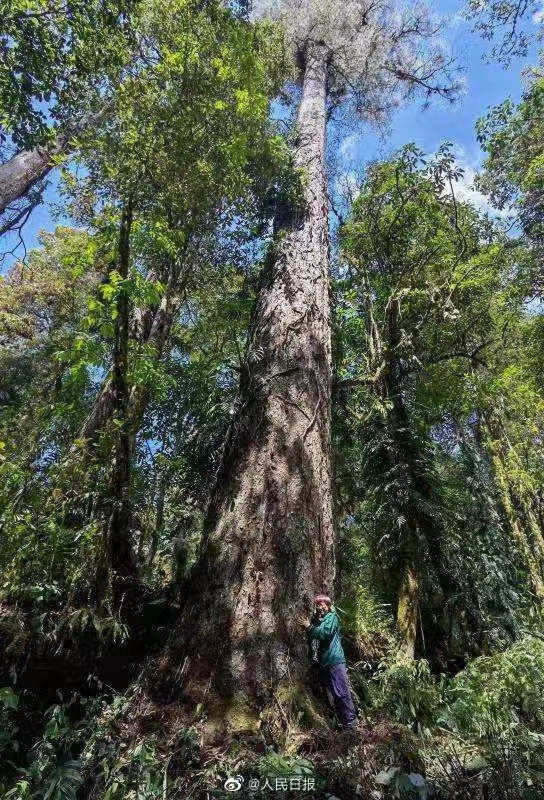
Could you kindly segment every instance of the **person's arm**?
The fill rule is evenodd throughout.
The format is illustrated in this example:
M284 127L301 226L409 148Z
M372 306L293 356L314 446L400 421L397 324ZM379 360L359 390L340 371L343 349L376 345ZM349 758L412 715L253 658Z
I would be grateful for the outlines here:
M328 613L320 623L311 627L310 634L311 638L318 639L322 641L331 637L339 628L339 624L337 616L335 613Z

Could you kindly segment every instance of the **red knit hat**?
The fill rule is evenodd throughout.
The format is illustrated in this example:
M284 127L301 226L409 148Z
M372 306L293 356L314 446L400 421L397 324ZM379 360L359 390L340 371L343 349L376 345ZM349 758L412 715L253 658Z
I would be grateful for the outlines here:
M327 595L323 594L319 594L314 597L314 604L321 603L321 602L325 603L330 607L332 606L332 602L330 597Z

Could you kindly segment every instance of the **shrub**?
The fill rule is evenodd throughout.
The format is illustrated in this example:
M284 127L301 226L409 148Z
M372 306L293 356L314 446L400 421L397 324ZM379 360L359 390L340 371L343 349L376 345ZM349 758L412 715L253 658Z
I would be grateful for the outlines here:
M462 733L475 736L486 736L491 731L501 730L520 724L537 731L544 729L544 708L542 701L544 694L544 640L533 634L524 637L502 652L477 658L453 679L445 695L447 711L442 721Z
M375 708L380 708L402 724L428 728L436 722L440 711L444 686L443 680L432 675L428 663L425 659L413 660L402 658L383 661L371 684L371 701Z

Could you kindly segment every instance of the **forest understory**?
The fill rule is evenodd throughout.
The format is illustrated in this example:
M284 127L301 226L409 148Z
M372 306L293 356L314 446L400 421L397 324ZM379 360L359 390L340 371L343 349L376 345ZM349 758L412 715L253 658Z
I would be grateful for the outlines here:
M0 13L0 800L267 800L539 800L544 797L544 71L540 48L544 15L539 3L471 0L456 12L501 73L530 58L517 99L482 109L474 134L484 158L468 192L457 146L447 141L428 154L410 141L383 158L359 158L356 170L341 167L345 144L394 131L398 113L417 102L422 112L463 102L463 64L448 39L454 26L420 4L390 0L106 0L8 0ZM331 704L303 627L321 593L333 597L358 724L346 731ZM32 234L46 207L46 229Z

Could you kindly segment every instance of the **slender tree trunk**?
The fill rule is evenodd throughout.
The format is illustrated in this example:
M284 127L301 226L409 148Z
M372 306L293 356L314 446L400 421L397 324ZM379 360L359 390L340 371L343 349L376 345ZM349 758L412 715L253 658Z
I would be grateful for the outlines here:
M35 184L46 176L53 168L53 158L63 152L65 142L60 138L56 138L51 143L18 153L5 163L0 165L0 213L4 212L8 206L20 198L26 195Z
M156 311L148 309L135 309L134 318L131 325L134 337L139 343L152 345L157 361L161 358L169 338L172 325L179 307L180 297L179 276L173 265L170 270L165 293ZM78 438L85 441L87 449L94 444L113 414L115 407L115 393L113 389L113 376L111 372L106 377L89 413L80 430ZM149 400L149 387L136 384L130 389L129 410L130 428L133 433L138 430ZM154 274L150 279L156 279Z
M274 256L265 268L250 330L248 350L233 422L225 446L204 529L201 554L188 583L185 606L170 648L169 669L187 656L186 692L196 698L199 689L211 679L215 690L223 697L231 695L236 684L243 694L264 703L280 680L300 676L307 659L305 637L295 622L297 613L308 613L315 590L331 592L335 573L331 491L330 416L331 364L328 221L325 176L326 89L328 52L325 47L315 43L307 51L302 97L298 115L298 137L295 154L296 165L305 171L305 207L282 221L284 228L277 237ZM217 642L221 642L221 659L217 661Z
M403 654L410 659L414 659L418 632L418 624L420 613L420 601L421 585L420 578L415 561L409 560L406 564L403 578L399 591L397 613L397 627L401 643Z
M529 575L533 590L540 603L544 602L544 583L541 560L542 552L540 548L541 535L536 536L534 544L530 541L522 521L517 514L507 476L507 472L501 456L501 426L491 413L483 414L480 425L483 442L488 453L495 484L505 516L508 528L514 544ZM535 527L540 535L540 530L533 517Z
M122 287L119 296L112 374L112 382L115 399L115 413L120 425L115 448L111 476L111 497L114 503L109 524L109 540L110 562L115 572L122 574L134 572L133 556L129 538L129 531L131 511L130 504L131 440L128 417L130 395L127 381L129 333L129 299L127 289ZM129 273L130 249L130 234L132 219L132 207L129 200L124 209L121 224L119 250L119 272L122 280L126 281Z
M129 320L129 299L126 286L121 286L118 299L111 383L111 390L114 400L114 411L119 427L115 432L115 439L108 491L104 516L104 548L103 563L99 565L97 584L97 591L99 602L103 602L107 589L108 579L126 578L135 574L136 570L130 535L131 508L130 499L131 464L131 438L128 423L129 391L127 377L128 368ZM122 280L128 279L130 255L130 234L132 219L132 206L129 200L123 209L119 236L118 269Z

